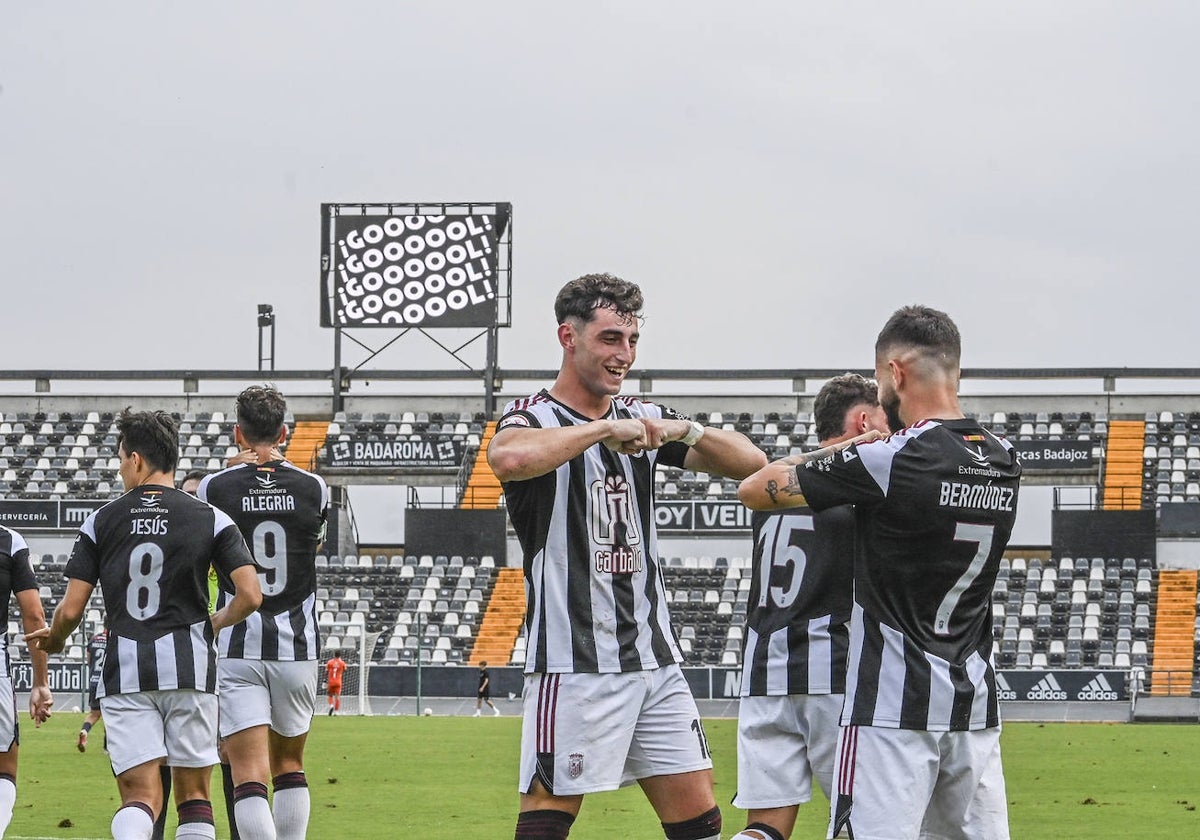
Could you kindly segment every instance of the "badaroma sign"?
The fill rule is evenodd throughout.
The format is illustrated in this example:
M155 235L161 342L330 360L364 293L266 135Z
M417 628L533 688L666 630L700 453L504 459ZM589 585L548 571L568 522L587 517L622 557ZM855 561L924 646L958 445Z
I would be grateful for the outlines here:
M330 442L326 448L328 468L378 468L383 469L409 467L458 467L462 457L462 443L452 439L440 439L436 437L407 436L403 437L387 437L371 440L364 438Z

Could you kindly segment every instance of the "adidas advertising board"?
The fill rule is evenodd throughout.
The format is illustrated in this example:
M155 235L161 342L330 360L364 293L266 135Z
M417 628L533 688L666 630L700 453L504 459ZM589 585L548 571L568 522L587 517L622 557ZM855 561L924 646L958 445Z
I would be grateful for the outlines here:
M1125 701L1130 697L1127 685L1128 674L1124 671L1070 670L1008 671L996 671L996 687L1000 701L1062 702L1093 701Z

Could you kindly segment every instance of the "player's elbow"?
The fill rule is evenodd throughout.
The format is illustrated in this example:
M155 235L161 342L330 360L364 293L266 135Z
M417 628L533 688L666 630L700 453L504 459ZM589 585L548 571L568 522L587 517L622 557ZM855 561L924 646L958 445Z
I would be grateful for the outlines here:
M752 510L771 510L775 505L769 495L765 492L763 483L757 473L747 478L740 483L738 489L738 497L742 504Z
M504 483L533 477L531 454L522 448L509 446L496 448L494 444L488 448L487 458L489 465L498 480Z
M768 465L768 459L764 452L756 447L752 447L745 455L738 475L732 477L744 479L756 473Z

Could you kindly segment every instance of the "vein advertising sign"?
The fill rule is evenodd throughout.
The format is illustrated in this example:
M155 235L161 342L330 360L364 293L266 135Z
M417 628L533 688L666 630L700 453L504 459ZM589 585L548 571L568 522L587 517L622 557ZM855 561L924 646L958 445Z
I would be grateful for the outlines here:
M108 500L87 499L75 500L0 500L0 524L21 531L54 530L71 530L79 528L91 513L108 503Z
M499 217L492 214L426 215L334 215L331 235L322 235L322 327L394 326L431 327L479 327L495 325L497 317Z
M727 531L742 532L750 531L753 512L736 500L723 500L719 501L697 500L664 501L660 499L656 502L655 513L657 531L663 532Z
M1011 442L1020 460L1023 470L1028 471L1057 472L1096 469L1096 463L1093 457L1093 442L1089 440L1016 440Z
M350 440L327 442L326 447L326 466L331 469L357 468L393 469L398 468L433 468L458 467L463 456L463 443L455 440L440 440L436 437L405 436L401 437L383 437L378 439L356 438Z

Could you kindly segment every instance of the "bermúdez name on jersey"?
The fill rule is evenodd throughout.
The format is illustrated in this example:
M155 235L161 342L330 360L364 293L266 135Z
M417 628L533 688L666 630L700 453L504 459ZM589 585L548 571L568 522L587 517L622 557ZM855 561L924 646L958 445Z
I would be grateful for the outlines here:
M28 547L24 539L19 533L4 526L0 526L0 607L0 626L8 628L9 608L12 595L22 591L39 588L30 563ZM10 673L10 661L8 653L7 633L0 640L0 652L5 676Z
M851 506L840 506L815 514L807 509L784 513L755 512L752 519L753 537L752 565L744 642L741 696L821 694L844 693L849 621L852 601L854 540L854 512Z
M315 605L316 577L316 553L322 539L330 494L324 480L285 461L235 466L206 477L198 488L198 496L227 513L239 527L258 565L263 601L259 609L241 623L221 632L217 646L223 658L283 661L306 661L319 659L320 643ZM233 598L232 581L218 573L218 608Z
M100 585L105 605L108 642L97 697L154 690L192 689L215 692L216 652L208 611L207 577L210 566L227 575L240 566L254 563L239 531L229 516L200 500L171 487L144 485L131 491L92 513L80 528L64 576Z
M542 476L503 485L509 515L523 550L527 600L526 625L528 635L526 673L613 673L652 669L682 661L682 653L671 625L667 599L658 565L657 540L653 509L653 472L657 463L681 467L688 448L677 441L635 456L618 454L599 443ZM543 392L507 404L497 429L517 427L552 428L584 424L594 419L583 416ZM621 396L612 398L608 419L681 416L659 405Z
M937 731L982 729L1000 725L994 673L991 596L999 564L1014 525L1021 467L1011 446L968 419L922 421L881 441L851 447L823 460L808 463L797 472L807 501L817 511L838 504L856 504L857 523L854 595L843 724Z

